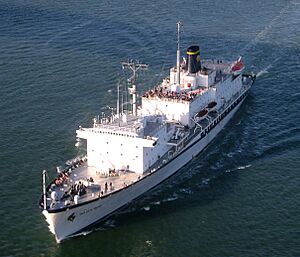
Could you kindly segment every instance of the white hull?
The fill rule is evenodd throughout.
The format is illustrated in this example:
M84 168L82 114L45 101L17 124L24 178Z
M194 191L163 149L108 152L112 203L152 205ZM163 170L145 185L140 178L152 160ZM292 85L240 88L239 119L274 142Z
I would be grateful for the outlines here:
M43 212L49 225L50 230L56 237L57 243L65 239L71 235L96 222L106 217L115 211L156 186L178 171L181 168L189 162L194 157L198 154L212 141L228 122L239 108L245 98L245 96L214 128L210 130L206 136L200 140L200 134L195 137L176 157L154 172L146 177L122 190L103 198L99 198L95 201L78 206L59 212L55 212L51 213L45 210ZM70 219L70 217L74 217L74 219Z

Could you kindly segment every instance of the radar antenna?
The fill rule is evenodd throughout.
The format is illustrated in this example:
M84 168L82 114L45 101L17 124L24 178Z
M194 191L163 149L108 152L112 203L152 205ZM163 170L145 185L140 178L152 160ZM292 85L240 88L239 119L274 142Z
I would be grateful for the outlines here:
M137 94L136 87L135 83L137 78L137 71L140 70L147 70L148 66L147 64L144 64L137 61L131 60L127 62L122 62L122 68L125 69L130 69L133 73L133 75L127 80L131 85L130 89L129 87L129 92L132 96L132 112L133 116L137 116Z

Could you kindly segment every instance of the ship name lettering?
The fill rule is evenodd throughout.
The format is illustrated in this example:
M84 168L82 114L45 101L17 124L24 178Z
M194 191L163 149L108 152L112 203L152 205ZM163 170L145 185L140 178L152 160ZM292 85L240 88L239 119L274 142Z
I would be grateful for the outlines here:
M90 212L95 210L101 207L103 205L97 205L99 206L94 206L96 207L88 209L84 209L83 212L80 213L80 215L83 215Z

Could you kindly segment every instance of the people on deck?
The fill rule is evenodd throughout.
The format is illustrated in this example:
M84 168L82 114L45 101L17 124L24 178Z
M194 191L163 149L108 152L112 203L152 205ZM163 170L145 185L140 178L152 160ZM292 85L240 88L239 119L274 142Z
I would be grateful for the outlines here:
M81 196L85 194L86 192L86 187L80 180L78 184L77 185L77 189L76 187L77 193L80 197Z
M170 99L187 101L191 101L196 97L199 92L199 90L197 91L192 91L174 92L166 90L161 87L155 87L155 88L148 91L144 93L143 97L149 98L154 97Z

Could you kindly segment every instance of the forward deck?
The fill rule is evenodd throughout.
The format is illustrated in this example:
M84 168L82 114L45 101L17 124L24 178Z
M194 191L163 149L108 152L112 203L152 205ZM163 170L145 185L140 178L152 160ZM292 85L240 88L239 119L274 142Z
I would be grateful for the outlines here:
M128 171L112 171L108 174L103 173L98 169L94 167L89 167L86 162L80 162L75 169L62 172L58 179L54 180L50 186L47 195L47 205L51 211L51 209L59 209L71 205L78 204L98 198L100 198L122 189L137 181L143 177L143 175Z

